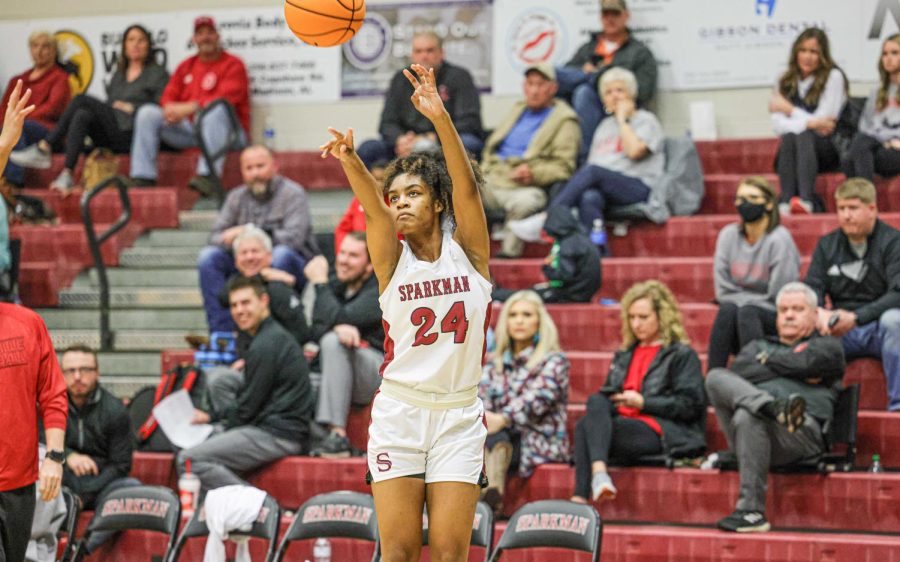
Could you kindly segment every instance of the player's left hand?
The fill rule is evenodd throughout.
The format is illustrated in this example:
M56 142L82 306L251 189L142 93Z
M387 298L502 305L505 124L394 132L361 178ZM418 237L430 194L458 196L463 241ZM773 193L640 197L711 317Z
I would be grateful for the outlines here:
M423 65L413 64L411 68L415 75L406 68L403 72L415 90L410 98L414 106L419 112L432 121L441 117L447 113L437 88L434 69L426 69Z
M39 485L38 489L42 500L46 502L52 500L59 494L63 470L62 464L45 458L41 465L39 477Z

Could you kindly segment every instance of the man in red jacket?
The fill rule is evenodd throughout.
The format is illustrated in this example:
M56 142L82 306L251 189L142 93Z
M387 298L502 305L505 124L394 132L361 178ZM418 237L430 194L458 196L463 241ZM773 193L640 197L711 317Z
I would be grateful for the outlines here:
M157 178L156 160L161 140L175 148L198 147L198 140L194 133L193 120L198 112L216 99L223 98L234 107L241 125L241 144L245 143L249 132L250 112L247 70L241 59L225 51L221 46L214 19L205 15L195 18L193 40L198 52L181 63L171 77L160 99L160 105L146 104L139 108L135 117L135 128L132 142L130 175L135 185L144 186L155 185ZM201 134L210 152L217 152L222 148L231 128L226 109L220 106L204 117ZM196 175L188 185L205 195L212 192L214 181L204 159L199 158ZM217 174L221 175L224 162L224 156L214 162Z
M29 49L33 63L33 67L10 79L0 106L5 109L8 105L12 91L19 80L23 83L22 91L31 90L31 101L36 107L25 121L22 135L13 150L22 149L46 137L55 126L69 103L71 94L66 71L57 64L57 46L55 38L49 31L34 31L29 37ZM7 181L18 187L24 186L24 169L20 166L10 163L5 166L4 175Z

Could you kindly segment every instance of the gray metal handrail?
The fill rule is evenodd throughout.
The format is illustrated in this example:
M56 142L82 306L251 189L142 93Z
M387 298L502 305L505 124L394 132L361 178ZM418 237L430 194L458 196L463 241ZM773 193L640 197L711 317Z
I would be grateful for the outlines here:
M132 216L131 204L127 185L121 176L113 176L103 181L90 190L85 190L80 203L81 214L91 252L98 277L100 293L100 351L110 351L113 347L114 339L109 320L110 308L110 301L109 284L106 269L101 252L101 245L127 225ZM90 212L90 205L94 198L110 186L114 186L118 191L123 211L115 223L104 232L98 236L94 229L94 224Z

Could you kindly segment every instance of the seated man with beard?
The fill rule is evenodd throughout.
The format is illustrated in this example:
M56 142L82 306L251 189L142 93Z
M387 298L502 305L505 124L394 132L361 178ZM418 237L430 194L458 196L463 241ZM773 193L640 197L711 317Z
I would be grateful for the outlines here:
M277 174L278 169L273 155L269 149L259 144L247 148L241 153L240 164L244 184L230 191L214 225L209 245L201 252L198 261L200 283L210 332L235 330L234 323L227 308L219 305L219 296L229 278L236 274L235 256L231 251L235 241L250 226L257 227L269 235L275 247L269 248L272 269L289 274L275 279L263 272L263 276L268 280L290 281L299 295L305 283L303 268L310 259L319 252L313 235L308 198L304 189L296 183ZM245 275L253 275L260 272L240 272Z

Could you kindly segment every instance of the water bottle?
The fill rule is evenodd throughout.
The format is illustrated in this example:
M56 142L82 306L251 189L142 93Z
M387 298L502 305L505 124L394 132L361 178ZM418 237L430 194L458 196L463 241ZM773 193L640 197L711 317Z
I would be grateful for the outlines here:
M556 240L551 247L550 258L551 268L558 270L559 268L559 257L560 245ZM563 283L561 280L551 280L548 285L553 288L557 288L562 287Z
M601 254L605 256L607 251L607 234L604 227L604 223L602 219L598 218L593 221L593 225L590 234L590 239L593 244L597 246Z
M265 122L263 133L263 144L271 150L275 150L275 121L271 115L266 117Z
M880 461L880 455L875 453L872 457L872 464L868 472L875 473L880 473L885 472L883 468Z
M314 562L331 562L332 558L331 555L332 553L331 544L329 540L325 538L319 538L314 542L313 555Z
M183 516L191 517L197 508L200 493L201 485L199 478L191 472L191 459L185 460L185 471L178 480L179 497Z

